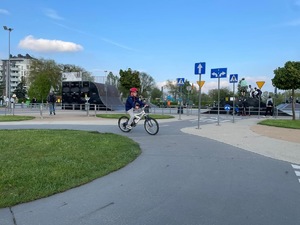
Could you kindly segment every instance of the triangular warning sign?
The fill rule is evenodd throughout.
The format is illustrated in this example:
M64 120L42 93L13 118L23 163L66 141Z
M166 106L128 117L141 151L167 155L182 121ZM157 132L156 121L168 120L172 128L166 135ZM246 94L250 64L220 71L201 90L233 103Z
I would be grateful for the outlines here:
M202 89L203 84L204 86L205 81L197 81L197 83Z
M259 89L261 89L265 83L265 81L257 81L256 83Z

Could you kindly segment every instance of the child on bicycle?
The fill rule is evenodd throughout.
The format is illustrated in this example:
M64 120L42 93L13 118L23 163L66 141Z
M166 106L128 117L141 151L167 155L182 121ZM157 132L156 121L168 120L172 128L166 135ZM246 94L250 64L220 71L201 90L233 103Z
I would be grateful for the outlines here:
M127 99L126 102L125 107L126 111L130 116L130 118L128 122L127 127L128 129L132 129L131 124L133 122L134 116L134 109L138 109L139 107L143 107L145 104L141 101L137 95L138 89L134 87L133 87L131 88L130 89L130 94Z

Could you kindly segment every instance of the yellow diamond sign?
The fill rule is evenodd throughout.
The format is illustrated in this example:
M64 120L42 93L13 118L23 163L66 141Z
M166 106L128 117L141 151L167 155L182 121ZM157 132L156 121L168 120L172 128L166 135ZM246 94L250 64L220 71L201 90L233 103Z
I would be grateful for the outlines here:
M205 81L197 81L197 83L202 89L203 84L204 86Z
M256 83L259 89L261 89L265 83L265 81L257 81Z

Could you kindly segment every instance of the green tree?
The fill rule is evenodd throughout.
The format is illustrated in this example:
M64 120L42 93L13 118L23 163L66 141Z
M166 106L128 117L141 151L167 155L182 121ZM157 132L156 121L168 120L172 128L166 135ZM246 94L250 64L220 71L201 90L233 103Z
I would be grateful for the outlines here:
M25 100L27 93L25 81L25 78L23 77L22 76L21 81L17 86L13 93L17 95L15 96L21 101L25 101Z
M154 87L155 87L155 83L154 78L147 74L148 73L141 72L139 76L140 80L141 87L140 88L140 93L143 97L148 98L150 97L150 94Z
M162 91L160 90L158 89L160 88L154 87L151 92L151 96L152 100L158 99L162 99Z
M138 71L134 71L129 68L128 70L121 70L119 71L120 79L120 88L119 86L120 92L124 95L122 96L127 96L130 88L132 87L136 87L136 88L140 89L141 85L140 79L139 76L140 73Z
M272 84L279 89L284 90L291 90L291 95L293 100L292 103L292 118L294 121L296 117L295 114L295 90L300 88L300 62L290 61L289 61L285 63L284 67L279 67L273 71L275 75L272 80Z
M226 97L228 97L232 96L232 92L229 89L229 87L222 87L224 88L220 88L220 102L225 101ZM217 105L218 103L218 89L213 89L209 90L208 94L212 101L216 103Z
M35 60L31 61L30 69L28 78L30 89L29 87L28 93L30 98L36 97L39 101L43 102L46 98L51 88L53 88L55 92L59 92L61 90L62 78L61 74L62 74L61 66L57 65L54 60L50 60L40 59L39 60Z

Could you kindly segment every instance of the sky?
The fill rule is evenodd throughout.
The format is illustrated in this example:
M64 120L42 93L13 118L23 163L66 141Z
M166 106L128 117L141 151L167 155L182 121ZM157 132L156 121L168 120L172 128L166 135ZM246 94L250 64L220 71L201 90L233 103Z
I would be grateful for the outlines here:
M228 87L232 90L233 84L229 82L229 74L238 74L238 79L245 78L247 83L255 87L257 81L266 81L261 90L274 92L271 80L274 76L274 70L283 66L288 61L299 61L300 55L300 0L176 0L75 0L71 1L63 0L30 0L22 1L0 0L0 25L13 28L10 34L10 51L12 55L28 54L34 57L54 60L59 63L79 66L90 72L95 76L106 76L105 70L117 75L120 69L125 70L129 68L143 72L153 77L159 89L168 80L176 82L177 78L182 78L196 84L200 76L194 72L195 63L206 62L206 73L201 75L201 80L205 82L202 88L203 93L218 88L218 79L211 77L211 69L220 68L227 68L227 78L220 78L220 87ZM8 59L8 31L3 29L0 33L0 59Z

